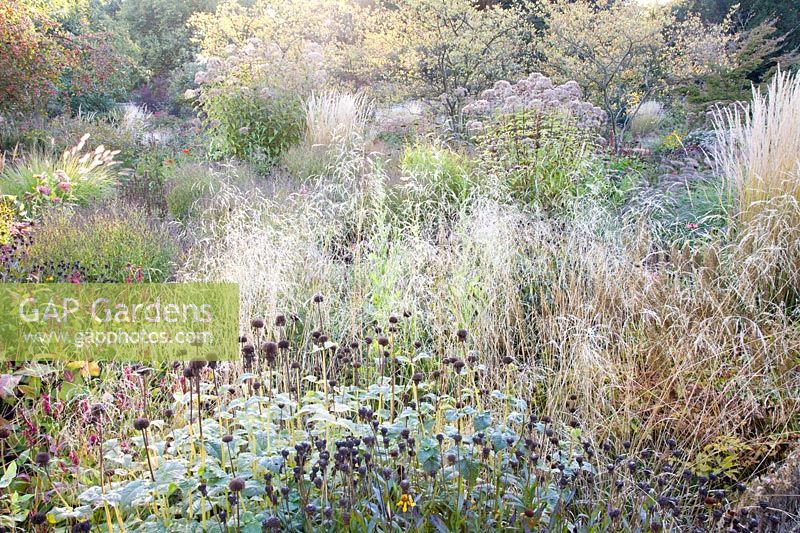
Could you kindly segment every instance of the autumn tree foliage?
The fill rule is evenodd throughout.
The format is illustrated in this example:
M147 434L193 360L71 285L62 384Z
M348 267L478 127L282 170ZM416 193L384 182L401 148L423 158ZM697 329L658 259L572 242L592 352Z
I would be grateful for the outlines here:
M617 149L621 148L627 127L647 100L691 79L705 75L713 69L728 68L731 61L729 50L731 41L735 38L724 23L716 25L704 23L696 14L682 19L668 6L653 5L646 7L634 0L588 2L584 1L555 0L540 9L546 28L538 48L547 69L557 76L576 81L596 98L609 116L609 137Z
M58 24L35 11L24 2L17 0L0 0L0 108L15 113L28 111L43 105L47 99L55 94L65 65L74 65L78 58L75 50L60 31Z
M44 110L50 104L56 104L58 109L76 109L80 106L98 107L93 100L106 100L112 103L120 88L129 84L128 73L132 66L131 61L120 52L110 32L94 29L90 15L47 9L35 3L22 0L0 0L0 113L7 116L17 116ZM61 15L64 19L57 19L55 15Z

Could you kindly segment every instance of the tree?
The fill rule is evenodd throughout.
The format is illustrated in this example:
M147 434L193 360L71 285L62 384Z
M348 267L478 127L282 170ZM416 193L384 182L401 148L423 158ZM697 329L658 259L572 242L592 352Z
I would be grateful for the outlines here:
M193 60L197 48L191 41L191 31L187 24L192 15L199 12L212 11L214 7L214 0L127 0L121 5L120 18L126 22L130 36L140 46L141 64L148 72L150 77L157 77L170 72L187 62Z
M727 45L730 38L722 25L713 26L705 24L695 15L680 21L669 8L657 6L645 7L634 0L603 0L599 2L556 0L542 9L546 27L539 50L546 59L546 66L554 73L576 81L598 98L609 117L610 139L617 151L621 148L627 128L643 103L660 91L687 78L701 75L714 65L727 63Z
M50 97L56 93L64 65L74 65L77 58L70 44L69 37L61 32L58 24L22 2L15 0L0 0L0 109L9 110L13 114L22 114L42 107Z
M129 85L131 64L121 51L123 40L98 23L97 16L100 12L96 3L82 0L40 0L33 2L14 0L0 0L0 109L11 114L20 115L43 110L50 104L75 109L81 107L85 110L106 109Z
M373 15L373 23L365 36L364 53L366 61L376 78L400 83L418 96L442 96L451 116L455 116L462 103L457 95L485 88L498 79L522 73L521 61L526 54L525 34L526 28L525 20L519 9L511 7L506 9L496 5L487 5L479 10L471 0L396 0L379 4L380 12Z
M688 103L702 111L711 104L726 104L738 101L747 101L752 97L752 85L764 79L769 79L779 66L784 69L798 63L800 58L797 52L784 52L786 36L777 32L775 20L763 22L752 29L741 33L732 44L730 53L732 60L728 65L722 65L695 79L690 80L682 89Z
M290 61L301 60L310 49L315 49L324 55L324 68L339 82L357 82L363 57L359 51L362 43L369 11L350 0L256 0L244 4L236 0L222 0L213 13L197 13L189 20L202 54L206 57L228 57L227 47L241 47L253 39L260 41L260 47L275 48L283 60Z
M766 23L773 24L776 34L784 36L782 52L791 52L800 48L800 11L796 0L750 0L743 2L739 0L692 0L682 4L680 8L699 14L704 20L714 23L722 22L737 5L738 16L745 30L752 30Z

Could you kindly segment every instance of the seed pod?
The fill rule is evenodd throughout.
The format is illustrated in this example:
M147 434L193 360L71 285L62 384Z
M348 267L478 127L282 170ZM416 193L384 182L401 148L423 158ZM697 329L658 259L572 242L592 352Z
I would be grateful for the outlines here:
M34 462L40 467L44 468L50 463L51 457L48 452L39 452L34 456Z
M229 490L235 493L243 490L245 486L245 481L240 478L233 478L229 483Z

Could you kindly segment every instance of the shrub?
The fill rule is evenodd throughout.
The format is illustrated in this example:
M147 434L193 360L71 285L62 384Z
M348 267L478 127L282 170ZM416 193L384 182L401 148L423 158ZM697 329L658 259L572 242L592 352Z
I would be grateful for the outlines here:
M62 34L57 25L39 14L36 10L22 2L15 0L1 0L0 5L0 100L4 113L8 111L23 113L42 106L53 93L65 64L73 64L75 60L73 52L66 47L60 38Z
M662 136L654 143L653 148L654 153L659 154L669 154L685 147L685 136L677 130L672 130L672 131Z
M32 235L33 240L22 262L22 271L17 276L25 279L33 276L42 281L120 282L133 281L163 282L170 279L179 250L175 240L166 226L137 209L120 205L106 205L91 208L65 209L55 209L48 211Z
M130 84L132 65L126 57L119 38L113 40L111 31L97 31L96 24L101 11L92 3L64 2L57 11L46 3L11 0L1 0L0 5L0 101L3 111L23 115L33 111L41 111L48 107L48 111L60 110L63 105L69 112L80 109L105 110L111 108L115 97L119 97Z
M228 58L212 57L207 60L204 70L197 72L195 79L200 89L185 91L186 98L195 98L206 117L206 123L215 135L215 147L218 153L246 158L260 164L270 164L288 147L298 142L303 134L304 118L303 100L328 77L323 67L324 58L319 47L309 44L295 56L286 55L277 45L266 45L256 38L251 38L243 46L229 45L226 51Z
M272 95L266 98L250 93L223 93L206 100L203 107L215 134L213 147L221 154L238 156L257 163L268 164L272 162L288 147L300 141L302 135L303 121L302 105L299 99L290 94Z
M80 205L87 205L92 202L109 198L113 193L117 184L116 162L114 158L118 152L107 150L101 145L91 151L82 152L89 135L85 135L76 146L64 152L59 159L43 152L35 152L5 168L0 177L0 194L12 196L28 210L31 216L37 216L43 206L61 203L70 203Z

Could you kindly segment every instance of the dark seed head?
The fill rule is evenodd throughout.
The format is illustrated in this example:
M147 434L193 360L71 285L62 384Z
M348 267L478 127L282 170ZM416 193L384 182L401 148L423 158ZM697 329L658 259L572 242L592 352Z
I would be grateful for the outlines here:
M43 468L49 464L51 457L48 452L38 452L34 458L34 462L39 466Z
M135 419L133 424L134 428L138 431L143 431L149 427L150 423L150 422L147 418L141 417L136 419Z
M229 483L228 487L230 491L235 492L239 492L243 490L245 486L245 481L240 478L233 478Z

